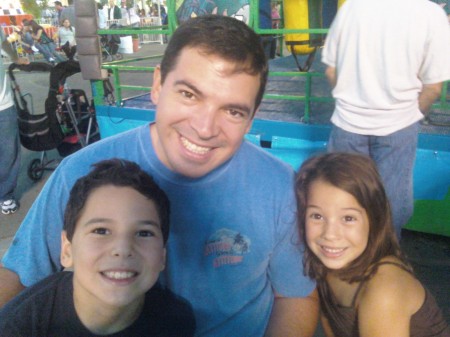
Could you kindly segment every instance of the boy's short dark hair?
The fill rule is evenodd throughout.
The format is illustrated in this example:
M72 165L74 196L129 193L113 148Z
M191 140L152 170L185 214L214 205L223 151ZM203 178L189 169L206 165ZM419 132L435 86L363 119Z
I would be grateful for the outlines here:
M54 4L55 6L60 5L58 6L62 6L62 3L59 1L55 1Z
M268 72L268 65L260 37L250 28L245 23L234 18L218 15L202 15L182 23L175 31L170 39L161 62L161 81L163 84L167 75L176 67L177 61L183 49L188 48L199 48L204 54L217 55L225 60L236 63L236 72L243 72L253 75L260 75L260 87L255 102L255 109L258 108L262 100L267 80Z
M63 229L66 231L68 240L71 241L74 234L77 222L88 198L91 194L93 190L103 186L110 185L120 187L130 187L154 202L159 216L164 245L167 241L169 233L169 226L170 204L167 196L163 190L155 183L152 177L140 168L140 166L133 162L121 159L113 158L115 159L103 160L93 165L93 170L86 175L78 179L72 188L70 194L64 214L64 224Z

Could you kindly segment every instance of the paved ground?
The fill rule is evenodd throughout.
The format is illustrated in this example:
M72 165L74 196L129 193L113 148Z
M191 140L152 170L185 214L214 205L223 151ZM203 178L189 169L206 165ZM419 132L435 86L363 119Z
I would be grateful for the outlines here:
M405 232L402 247L410 257L419 279L429 288L436 297L448 321L450 322L450 238L434 236L411 232ZM22 166L16 194L21 204L21 208L17 213L7 216L0 215L0 256L3 256L24 216L38 194L49 174L45 174L43 180L37 183L30 180L27 175L27 166L32 159L39 157L40 153L24 150L22 152ZM39 74L17 73L17 80L22 89L22 93L32 93L34 100L34 108L36 112L43 111L43 106L48 90L48 74ZM90 86L88 81L83 81L80 74L76 74L67 80L70 88L84 89L90 98ZM131 73L122 75L121 80L128 81L145 85L150 85L149 75ZM143 56L153 53L162 53L164 46L154 44L143 46L136 55L126 55L126 57ZM48 153L50 158L60 159L57 151L53 150ZM322 336L319 331L317 337Z

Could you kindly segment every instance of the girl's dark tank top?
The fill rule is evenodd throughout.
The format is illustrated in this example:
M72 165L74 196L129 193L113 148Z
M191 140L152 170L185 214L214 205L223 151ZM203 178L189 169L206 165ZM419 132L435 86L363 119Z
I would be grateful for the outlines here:
M359 337L358 324L357 307L355 307L355 301L360 290L370 277L360 283L352 301L351 307L346 307L339 305L333 293L329 287L326 281L318 282L318 288L321 305L321 310L328 320L332 330L337 337ZM425 287L425 298L424 302L418 311L411 317L410 324L410 337L450 337L450 328L448 324L445 320L432 294ZM399 263L384 261L376 264L371 267L372 272L376 272L378 266L385 264L393 264L412 274L406 267Z

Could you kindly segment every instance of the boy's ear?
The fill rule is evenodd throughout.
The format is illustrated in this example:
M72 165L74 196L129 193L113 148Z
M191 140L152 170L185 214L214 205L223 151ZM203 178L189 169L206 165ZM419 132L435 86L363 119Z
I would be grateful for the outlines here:
M66 231L64 230L63 229L61 236L61 251L60 260L61 264L64 268L68 268L72 267L73 262L72 255L72 249L71 242L68 240Z

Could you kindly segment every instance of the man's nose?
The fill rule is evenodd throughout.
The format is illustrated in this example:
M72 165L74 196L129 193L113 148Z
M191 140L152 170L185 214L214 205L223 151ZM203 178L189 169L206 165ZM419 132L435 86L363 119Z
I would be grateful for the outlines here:
M199 111L193 114L191 118L191 126L196 132L200 139L209 139L215 137L219 132L219 124L218 122L219 118L217 109L211 106L206 105Z

